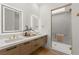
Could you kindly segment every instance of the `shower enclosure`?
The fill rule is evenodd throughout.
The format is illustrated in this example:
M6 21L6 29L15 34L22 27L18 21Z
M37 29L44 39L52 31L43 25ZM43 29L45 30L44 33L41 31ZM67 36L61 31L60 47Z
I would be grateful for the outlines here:
M70 4L68 5L63 7L57 8L51 11L51 16L52 14L51 21L52 21L51 24L51 31L52 45L52 49L54 49L67 54L71 54L72 46L72 41L71 28L71 13Z

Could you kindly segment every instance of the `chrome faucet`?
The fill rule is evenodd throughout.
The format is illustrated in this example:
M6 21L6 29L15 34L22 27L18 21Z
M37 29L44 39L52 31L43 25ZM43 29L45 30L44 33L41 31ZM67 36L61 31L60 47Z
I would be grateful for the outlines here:
M27 32L29 29L28 25L25 25L26 29Z
M23 31L28 31L29 29L28 25L25 25L25 30Z

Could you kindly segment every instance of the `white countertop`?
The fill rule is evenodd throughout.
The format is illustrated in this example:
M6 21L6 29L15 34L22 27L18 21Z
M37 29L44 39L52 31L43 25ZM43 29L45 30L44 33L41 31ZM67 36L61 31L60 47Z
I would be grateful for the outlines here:
M16 41L7 42L2 41L4 40L0 40L0 50L13 46L21 43L30 41L35 39L46 35L47 34L41 34L43 35L39 35L30 37L25 37L21 39L16 39L18 40L13 39Z

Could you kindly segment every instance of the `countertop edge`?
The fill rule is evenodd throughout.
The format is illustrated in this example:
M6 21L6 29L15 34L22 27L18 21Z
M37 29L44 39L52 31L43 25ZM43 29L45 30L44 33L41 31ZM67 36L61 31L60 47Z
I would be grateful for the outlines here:
M1 46L0 45L0 50L2 50L8 48L12 46L15 46L20 44L26 42L33 40L36 40L34 39L38 38L45 36L48 36L45 34L43 35L38 35L33 37L25 38L21 40L15 41L16 42L7 43L7 45ZM27 41L27 39L28 39L28 40Z

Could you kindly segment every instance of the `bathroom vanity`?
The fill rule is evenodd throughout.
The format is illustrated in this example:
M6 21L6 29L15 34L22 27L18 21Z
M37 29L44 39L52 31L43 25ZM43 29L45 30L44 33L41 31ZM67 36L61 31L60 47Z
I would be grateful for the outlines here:
M47 35L39 35L31 37L30 37L18 40L14 42L15 41L11 42L5 43L1 45L0 46L0 55L28 55L32 53L39 48L44 46L47 42Z
M33 36L26 37L28 36L24 37L23 37L15 39L16 38L12 39L14 38L10 39L9 37L9 39L5 38L6 39L0 39L0 55L26 55L30 54L39 48L45 45L47 41L47 35L40 35L42 34ZM0 17L1 15L0 20L1 23L0 24L1 25L3 26L0 26L0 32L1 36L2 34L11 33L16 33L24 31L22 23L24 22L22 22L23 20L23 10L20 10L11 6L5 5L6 4L1 4L0 7ZM32 22L31 26L33 31L34 30L37 32L39 29L39 23L38 25L39 22L38 21L34 22L35 18L37 21L38 19L39 18L34 15L33 14L31 18L32 18L31 24ZM16 35L12 36L15 37L15 36Z

